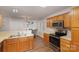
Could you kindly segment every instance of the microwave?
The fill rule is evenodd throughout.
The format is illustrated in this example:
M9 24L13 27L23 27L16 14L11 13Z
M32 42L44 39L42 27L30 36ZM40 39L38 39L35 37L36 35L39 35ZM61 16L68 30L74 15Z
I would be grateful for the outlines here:
M64 28L64 21L62 20L58 20L54 21L52 25L53 25L54 28Z

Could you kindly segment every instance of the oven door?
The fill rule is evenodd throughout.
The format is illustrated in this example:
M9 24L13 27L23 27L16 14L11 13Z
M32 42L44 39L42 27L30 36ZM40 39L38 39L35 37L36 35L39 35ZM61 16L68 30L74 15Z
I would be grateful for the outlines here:
M60 47L60 38L59 37L51 36L50 35L49 42L58 47Z

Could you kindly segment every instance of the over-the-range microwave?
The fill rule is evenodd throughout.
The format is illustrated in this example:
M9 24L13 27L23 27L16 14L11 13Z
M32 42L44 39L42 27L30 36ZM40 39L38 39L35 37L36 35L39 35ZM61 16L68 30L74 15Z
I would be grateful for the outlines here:
M57 20L53 22L52 26L55 28L64 28L64 21L62 20Z

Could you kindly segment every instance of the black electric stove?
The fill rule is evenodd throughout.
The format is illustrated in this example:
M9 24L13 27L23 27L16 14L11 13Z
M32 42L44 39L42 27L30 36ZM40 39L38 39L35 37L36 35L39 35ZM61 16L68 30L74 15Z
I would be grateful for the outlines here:
M65 33L56 32L55 35L51 34L49 36L50 47L55 51L58 52L60 51L60 38L61 36L65 36L67 34Z

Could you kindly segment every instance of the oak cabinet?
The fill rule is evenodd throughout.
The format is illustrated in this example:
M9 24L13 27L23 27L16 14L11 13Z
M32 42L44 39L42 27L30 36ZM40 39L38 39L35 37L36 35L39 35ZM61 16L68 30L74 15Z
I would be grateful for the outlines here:
M18 39L14 39L10 40L12 39L8 39L4 41L3 44L3 51L6 52L14 52L18 50L16 50L17 46L15 45L17 45L16 41L17 42L16 40Z
M71 32L72 31L71 35L72 33L72 43L74 43L79 44L79 28L72 28Z
M60 51L63 52L70 52L70 44L71 42L69 40L62 38L60 40Z
M32 49L33 49L33 39L34 39L31 35L30 37L26 37L18 38L13 38L4 40L2 44L3 48L2 47L3 51L4 52L21 52L26 51Z
M33 48L33 37L29 37L25 38L18 38L20 39L19 42L19 47L18 51L25 51L29 50Z
M52 21L53 23L52 18L48 18L47 21L47 26L48 28L52 28Z
M0 16L0 28L1 28L3 24L3 19L1 14Z
M49 28L53 28L53 23L57 20L64 20L64 16L62 15L56 15L58 16L54 16L47 19L47 27Z
M71 44L71 52L79 52L79 45L75 44Z
M49 34L45 33L44 34L44 43L47 45L49 45Z
M71 14L71 27L79 27L79 7L76 7L72 9Z
M56 17L58 18L55 20L64 20L64 16L62 15L57 15Z
M72 30L72 38L71 47L71 51L75 51L75 52L79 51L79 28L72 28L71 32Z
M71 33L72 37L71 46L71 51L74 52L79 52L79 7L76 7L71 10L71 15L70 13L71 17Z
M33 37L30 37L29 40L30 40L29 43L29 49L33 49L34 43L32 42L36 42L35 41Z
M29 49L29 39L23 38L18 38L20 39L19 42L19 47L18 51L25 51Z
M70 13L66 13L62 15L64 15L64 27L67 28L71 28L71 18Z

